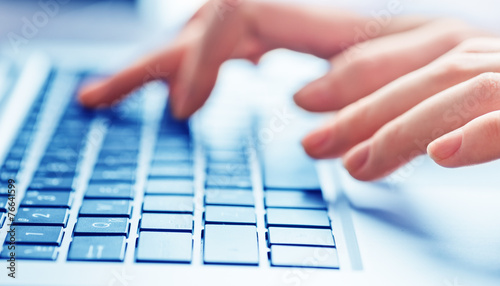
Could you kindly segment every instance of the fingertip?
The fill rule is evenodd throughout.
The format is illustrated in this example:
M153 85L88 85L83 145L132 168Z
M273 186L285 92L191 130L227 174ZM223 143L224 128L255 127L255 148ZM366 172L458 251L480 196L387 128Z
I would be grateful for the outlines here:
M78 92L78 100L84 107L94 108L102 106L105 102L106 92L106 80L101 80L99 81L90 83L86 83Z
M302 139L301 143L306 153L311 157L317 159L323 159L323 150L325 145L328 138L328 132L324 129L320 129L315 131L314 131L307 135Z
M318 111L322 109L317 107L322 105L322 97L324 97L324 93L321 88L318 87L319 84L316 82L312 82L307 85L297 92L293 97L295 103L299 106L306 110L311 111Z

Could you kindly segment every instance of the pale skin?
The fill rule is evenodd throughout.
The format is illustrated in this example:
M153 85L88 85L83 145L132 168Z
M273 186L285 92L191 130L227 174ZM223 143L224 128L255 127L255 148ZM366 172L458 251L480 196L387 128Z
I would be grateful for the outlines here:
M187 118L202 106L210 94L222 63L233 58L242 58L257 63L263 54L279 47L315 55L330 61L332 68L326 75L307 85L294 95L295 102L304 109L316 112L339 110L330 122L303 138L302 144L307 153L314 158L329 158L342 157L345 166L352 176L360 180L374 180L386 176L416 156L427 153L438 164L447 167L456 167L487 162L500 158L500 81L500 39L455 20L445 19L431 19L409 16L392 18L387 25L381 25L379 32L360 42L354 32L356 27L363 30L371 19L331 8L319 8L252 1L225 1L229 8L224 13L214 8L220 0L207 3L190 20L174 42L167 47L142 59L124 70L106 79L86 86L80 91L79 98L82 104L89 107L105 107L113 104L149 80L160 79L169 83L172 112L177 118ZM157 77L150 75L151 67L157 67L163 72Z

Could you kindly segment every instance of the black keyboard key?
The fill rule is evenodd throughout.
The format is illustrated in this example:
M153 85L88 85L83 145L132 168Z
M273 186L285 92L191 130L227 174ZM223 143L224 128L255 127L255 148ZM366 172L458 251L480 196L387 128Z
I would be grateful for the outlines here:
M60 245L64 233L62 227L52 226L21 226L11 226L11 229L15 227L15 232L9 232L6 238L6 242L9 242L11 233L14 233L15 239L15 244L35 244L42 245L40 244L53 245Z
M326 209L326 204L324 200L320 191L269 191L269 190L265 192L265 203L266 207L287 208L295 208L318 209Z
M29 208L21 207L17 213L14 222L17 225L39 225L62 226L66 226L67 221L69 216L69 211L64 208Z
M128 200L107 200L89 199L85 199L82 204L80 211L80 216L88 216L121 217L130 217L132 210L132 203Z
M206 223L224 223L247 224L256 224L256 219L254 207L221 206L207 206L205 213L205 219Z
M332 233L330 229L304 228L294 228L274 227L270 227L268 231L269 238L269 242L271 245L278 244L293 245L316 246L327 246L334 247L335 244Z
M162 162L164 161L155 161L151 166L149 177L174 177L193 178L193 167L192 163L184 162L173 163L168 161Z
M141 231L139 237L136 258L138 262L167 262L186 263L190 263L192 258L192 237L191 233L175 232L155 232Z
M289 209L267 208L267 224L270 226L302 226L319 227L330 228L330 221L326 211L324 210L316 210L294 209Z
M39 191L27 191L25 197L21 203L21 207L62 207L69 208L71 205L73 196L71 192L61 192Z
M339 269L339 262L336 248L326 247L293 246L278 245L271 245L271 266L296 267L319 268Z
M49 177L45 178L34 178L31 183L29 188L35 190L72 190L73 178L52 178Z
M127 218L117 218L95 217L82 217L77 220L74 232L75 235L121 235L128 236L129 223Z
M14 250L9 250L7 246L1 251L0 257L5 259L10 257L12 251L15 253L15 259L40 260L56 260L58 252L56 247L52 246L47 246L25 245L16 245Z
M194 191L193 180L173 179L168 179L150 178L148 181L145 193L148 194L163 194L188 195L192 195Z
M193 216L189 214L177 214L155 213L144 213L141 219L140 230L165 231L192 231L193 225Z
M87 190L85 193L85 198L106 199L133 199L134 195L134 190L132 184L125 184L103 183L90 183Z
M204 262L208 264L235 264L258 265L259 261L258 247L256 227L248 225L206 225L204 233Z
M79 261L113 261L120 262L124 260L126 247L125 236L75 236L70 246L68 256L68 260Z
M174 196L170 195L166 196L144 196L143 212L162 212L185 213L193 213L194 210L193 197L189 196Z
M95 169L91 178L91 182L97 182L116 181L129 183L133 183L135 179L136 172L136 168L122 167L112 169L102 168L97 168Z
M252 190L233 189L235 190L227 189L207 189L205 193L205 203L208 205L225 205L248 206L254 206L254 196Z
M206 184L207 188L238 188L249 189L253 186L251 182L250 177L246 176L234 176L212 175L208 175Z

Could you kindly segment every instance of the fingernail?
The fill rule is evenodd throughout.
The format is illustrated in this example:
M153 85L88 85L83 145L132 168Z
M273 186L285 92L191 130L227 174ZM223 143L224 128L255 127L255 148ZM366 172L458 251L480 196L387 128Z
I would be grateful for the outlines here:
M457 152L460 148L462 144L463 130L460 128L439 138L430 144L428 145L427 152L433 160L438 161L444 160L449 158Z
M356 172L362 168L365 164L367 161L369 154L370 144L366 141L363 146L357 147L360 148L352 152L351 154L347 154L345 158L344 159L344 167L351 173Z
M315 131L314 131L308 135L302 140L302 144L306 149L316 151L321 151L322 148L325 144L327 140L329 134L328 129L320 129Z

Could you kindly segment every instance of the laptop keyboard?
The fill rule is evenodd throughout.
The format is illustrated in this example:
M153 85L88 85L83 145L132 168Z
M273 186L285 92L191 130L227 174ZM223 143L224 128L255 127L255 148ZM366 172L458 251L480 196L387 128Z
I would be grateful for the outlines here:
M73 98L66 107L32 173L30 182L24 192L12 226L16 228L16 258L22 259L64 262L69 261L206 264L254 266L340 268L327 207L319 188L302 187L304 181L275 169L277 165L297 163L290 156L284 161L268 164L258 156L252 156L252 137L222 145L202 140L194 141L187 122L174 120L167 111L158 124L154 144L144 144L144 129L143 110L138 100L130 113L121 113L120 107L107 111L93 111L82 109ZM8 179L17 179L24 168L27 150L36 149L38 145L33 140L46 94L45 89L34 104L6 158L1 166L0 207L0 223L5 241L0 257L9 257L9 238L6 234L11 222L7 219ZM263 185L255 176L258 170L265 170ZM316 176L312 163L304 173ZM144 146L151 146L149 160L146 151Z

